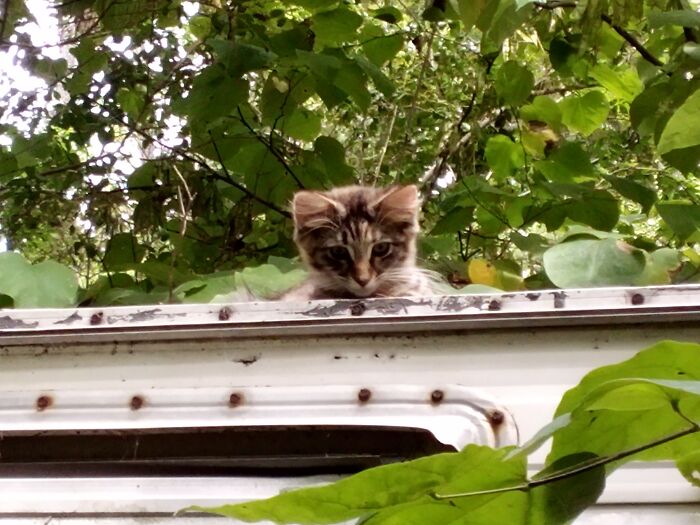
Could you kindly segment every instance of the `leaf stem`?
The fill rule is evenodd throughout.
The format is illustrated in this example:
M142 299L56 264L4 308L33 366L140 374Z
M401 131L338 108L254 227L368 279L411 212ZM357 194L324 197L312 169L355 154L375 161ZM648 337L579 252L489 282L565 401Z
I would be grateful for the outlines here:
M486 490L449 494L432 494L434 498L440 500L503 493L517 491L526 491L541 485L563 480L625 458L638 453L700 431L700 426L691 420L692 426L636 447L624 450L612 455L604 456L552 474L539 479L529 480L524 483L512 486Z

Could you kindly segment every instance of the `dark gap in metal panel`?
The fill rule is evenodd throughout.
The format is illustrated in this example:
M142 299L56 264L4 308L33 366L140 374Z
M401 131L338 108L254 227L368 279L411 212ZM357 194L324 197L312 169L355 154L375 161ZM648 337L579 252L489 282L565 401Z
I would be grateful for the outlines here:
M69 431L19 432L3 433L0 443L0 476L8 477L145 476L224 476L228 475L287 476L335 473L344 474L387 463L420 457L441 452L455 451L454 447L441 443L426 429L370 426L259 426L255 427L235 427Z

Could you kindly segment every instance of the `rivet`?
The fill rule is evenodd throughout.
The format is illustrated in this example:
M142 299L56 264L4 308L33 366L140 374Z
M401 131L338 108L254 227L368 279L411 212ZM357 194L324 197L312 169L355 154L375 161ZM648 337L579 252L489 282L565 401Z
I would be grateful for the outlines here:
M103 312L97 312L93 314L92 314L89 321L91 325L98 325L102 323L103 319Z
M430 399L431 397L431 402L437 404L443 401L444 397L444 393L442 390L436 389L431 394Z
M636 293L632 295L631 299L631 303L634 305L640 305L644 303L645 301L645 296L640 293Z
M136 395L131 398L129 405L132 411L133 410L138 410L142 408L144 404L144 399L141 395Z
M225 321L229 320L232 314L232 310L228 307L224 307L219 310L218 317L219 321Z
M361 316L366 311L366 307L364 303L362 302L357 302L351 306L350 311L351 315L356 316Z
M359 390L358 394L358 398L359 402L364 403L368 402L370 399L372 394L370 390L366 388L363 388Z
M491 410L486 414L490 424L495 426L500 425L504 422L505 416L503 412L499 410Z
M42 395L37 398L36 403L36 408L38 411L42 411L50 407L51 406L53 401L51 397L47 395Z
M235 392L229 395L229 406L231 407L235 407L240 406L243 402L243 396L241 393Z

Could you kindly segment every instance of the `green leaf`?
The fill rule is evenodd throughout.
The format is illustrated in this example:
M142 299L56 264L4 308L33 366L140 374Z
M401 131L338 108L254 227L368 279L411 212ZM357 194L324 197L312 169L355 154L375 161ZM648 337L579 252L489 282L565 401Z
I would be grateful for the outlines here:
M496 135L489 138L485 148L485 155L488 163L493 172L495 177L502 180L512 176L519 168L523 167L525 162L523 149L520 144L515 144L508 136L502 135Z
M571 423L555 433L549 460L584 450L600 455L613 454L688 428L689 422L675 411L681 410L685 417L697 420L700 415L700 345L665 341L652 346L624 362L594 370L585 376L578 385L565 394L556 411L556 416L572 413ZM613 401L614 392L621 392L622 398L630 396L629 385L643 383L662 388L669 401L666 405L653 408L660 400L647 389L643 394L634 390L648 408L643 410L589 410L591 404L606 395L607 401L624 407L625 400ZM700 437L696 433L653 448L631 458L643 460L680 458L700 448Z
M588 153L582 147L579 143L573 142L562 142L554 151L547 160L537 161L535 165L539 171L545 175L549 181L556 183L564 184L579 183L594 176L595 172Z
M262 69L267 67L276 59L274 54L258 46L221 39L209 39L207 42L214 50L220 63L224 65L228 73L232 77L238 77L245 73Z
M686 148L694 146L700 145L700 127L696 125L700 120L700 90L697 90L676 110L668 121L657 143L657 149L660 154L664 154L673 150Z
M304 108L298 108L289 115L280 119L278 124L278 128L290 136L297 139L307 141L312 141L321 133L321 117L315 113Z
M283 0L283 2L289 4L293 4L301 6L309 10L314 11L320 9L327 9L334 6L339 2L336 0Z
M648 15L648 23L650 28L653 29L664 26L673 25L694 28L700 28L700 12L687 9L683 10L676 10L662 11L652 10Z
M355 39L357 35L357 30L363 22L362 16L344 7L340 7L332 10L315 14L311 19L312 29L316 37L316 41L325 44L336 44L350 41Z
M454 207L445 214L436 224L431 231L431 235L438 235L448 233L455 233L459 231L463 231L474 219L474 207Z
M532 524L555 525L569 523L587 508L595 504L605 488L605 470L604 466L598 466L575 476L564 477L563 479L540 486L532 490L532 500L530 505L527 523ZM581 451L570 455L557 458L534 476L533 480L541 479L569 472L598 458L595 454L585 451Z
M458 13L465 31L469 31L475 24L482 12L486 3L486 0L457 0L455 9Z
M336 87L348 94L353 101L362 111L366 111L369 107L372 99L367 87L367 77L361 67L357 64L352 62L347 62L338 73L333 82Z
M120 88L117 92L116 99L123 111L128 115L131 120L136 120L140 114L144 106L145 100L145 92L136 88Z
M635 283L635 285L642 286L671 284L673 275L679 271L681 267L681 256L678 250L671 248L660 248L647 255L647 260L644 272Z
M404 42L404 35L400 33L395 34L376 37L363 43L362 48L365 54L370 61L377 66L381 66L392 59L403 48Z
M14 308L64 308L74 306L77 298L78 282L74 272L67 267L54 261L46 261L33 265L27 262L23 256L14 252L0 253L0 293L13 299Z
M645 264L644 253L620 241L612 239L596 240L585 239L567 242L555 246L546 251L543 258L545 271L549 279L557 286L561 288L574 288L598 286L632 285L644 270Z
M66 75L67 69L67 61L63 59L54 60L47 58L40 57L33 66L33 72L38 76L50 83L54 83L61 80Z
M626 178L611 176L604 177L618 193L631 200L638 203L642 206L642 212L647 214L656 202L658 197L656 191L632 180L630 178Z
M130 269L133 264L141 262L146 252L146 248L138 242L132 234L128 233L121 233L113 236L108 243L106 252L103 261L105 268L110 271L117 271Z
M355 60L356 63L372 81L377 90L387 97L392 95L395 90L395 86L391 79L383 73L378 66L358 55Z
M523 103L529 96L534 86L534 76L530 70L514 61L506 61L498 70L495 77L494 86L500 98L508 105L517 106Z
M585 136L589 135L603 124L607 118L609 107L604 95L599 91L589 91L583 95L571 95L562 100L559 105L562 112L562 121L569 129L579 132Z
M487 495L442 502L431 499L430 493L448 493L487 489L521 483L525 477L525 462L519 458L503 460L508 449L497 450L470 444L462 452L439 454L407 462L388 465L361 472L331 485L285 492L270 499L206 509L194 507L190 510L203 510L247 521L273 520L278 523L319 524L335 523L374 514L366 523L397 523L388 519L395 514L400 523L406 523L406 508L410 507L419 516L443 516L453 520L458 515L448 510L456 506L460 509L459 516L468 513L474 517L496 513L493 523L508 523L509 507ZM429 523L436 525L440 523L430 518ZM511 496L507 495L503 499L510 500Z
M199 15L194 15L189 21L189 29L192 34L198 39L203 40L211 33L212 27L211 19L209 16Z
M688 201L676 200L674 201L667 201L657 202L655 206L657 211L664 221L679 238L682 242L700 229L700 205L695 204Z
M654 136L658 121L662 113L659 110L659 100L665 101L670 99L673 93L673 89L668 82L650 86L638 95L630 105L630 119L632 124L641 136Z
M72 74L65 84L68 91L73 95L85 92L92 81L92 77L95 73L104 69L108 63L108 55L105 53L96 49L96 43L94 39L90 38L83 38L80 43L68 51L78 60L78 65L72 70Z
M619 219L619 202L609 192L601 190L593 190L582 195L582 196L569 200L566 208L566 214L571 220L588 225L599 230L608 231L612 229L617 223Z
M586 409L591 410L634 411L657 409L661 407L668 406L670 401L669 397L657 385L642 383L632 383L613 390L608 391L590 403L586 404Z
M403 14L400 10L395 7L391 6L387 6L376 9L370 11L370 15L374 18L392 24L396 24L402 20Z
M561 125L561 121L562 117L560 108L550 96L540 96L535 97L531 103L520 108L520 118L526 121L530 121L543 122L547 124L555 130L558 130Z
M334 185L339 186L352 183L355 179L355 172L353 168L346 163L345 154L345 149L342 144L332 137L322 136L317 138L314 144L314 150L322 162L328 180Z
M632 102L635 98L643 89L643 85L636 72L633 68L627 68L623 70L616 70L606 64L598 64L589 70L589 76L597 81L600 85L604 87L613 98L627 102Z
M200 122L208 122L231 113L237 105L246 101L248 94L248 82L242 79L229 76L221 64L215 64L206 68L195 77L191 91L184 100L175 101L174 109L178 112L188 115L194 120Z
M696 486L700 486L700 451L694 451L677 459L676 462L678 469L689 482Z

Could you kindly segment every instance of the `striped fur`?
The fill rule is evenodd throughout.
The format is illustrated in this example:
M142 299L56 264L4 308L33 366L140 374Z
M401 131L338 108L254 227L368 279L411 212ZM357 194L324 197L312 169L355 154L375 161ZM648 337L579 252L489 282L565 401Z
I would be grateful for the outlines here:
M324 192L301 191L294 196L293 213L295 224L295 239L302 258L310 273L308 280L299 287L286 294L282 299L291 300L404 296L427 295L431 294L428 274L416 266L416 238L419 231L418 214L420 203L415 185L384 188L361 186L347 186Z

